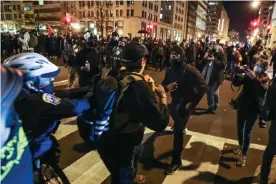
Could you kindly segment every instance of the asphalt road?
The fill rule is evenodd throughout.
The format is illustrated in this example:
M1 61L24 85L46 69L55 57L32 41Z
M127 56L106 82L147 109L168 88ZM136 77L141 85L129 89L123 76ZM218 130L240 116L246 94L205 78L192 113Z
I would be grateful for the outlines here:
M268 133L269 123L266 129L259 128L257 122L254 128L252 136L252 144L248 154L247 164L243 169L235 166L238 156L231 153L222 154L222 151L228 150L237 146L236 119L236 112L229 107L228 102L231 98L237 97L238 93L231 90L230 81L224 81L220 89L220 102L217 114L205 114L204 111L207 107L206 97L204 97L198 106L196 112L189 121L188 126L188 133L184 139L184 150L181 155L184 165L177 174L170 176L164 175L164 169L170 164L173 137L169 126L164 133L154 133L148 129L145 136L144 145L145 148L140 161L138 169L138 173L143 174L147 177L146 183L151 184L188 183L197 184L201 183L230 184L234 183L247 184L252 183L258 173L258 168L261 163L263 151L268 140ZM67 122L63 122L58 132L59 140L63 157L60 164L69 178L74 183L101 183L106 184L110 182L109 178L109 174L97 153L87 146L81 139L78 134L77 127L74 120ZM164 72L157 72L150 69L145 72L154 78L157 84L161 82L164 76ZM66 72L59 77L63 80ZM170 121L170 127L174 123Z

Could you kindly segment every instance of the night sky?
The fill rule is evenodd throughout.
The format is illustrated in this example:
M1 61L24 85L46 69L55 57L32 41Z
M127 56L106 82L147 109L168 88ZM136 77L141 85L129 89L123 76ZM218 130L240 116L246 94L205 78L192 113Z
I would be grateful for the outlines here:
M239 32L240 33L240 37L242 40L245 39L245 35L244 31L248 29L250 25L250 21L257 17L256 16L258 11L258 10L251 8L250 2L248 1L224 1L223 3L226 10L230 19L230 22L229 31L233 29Z

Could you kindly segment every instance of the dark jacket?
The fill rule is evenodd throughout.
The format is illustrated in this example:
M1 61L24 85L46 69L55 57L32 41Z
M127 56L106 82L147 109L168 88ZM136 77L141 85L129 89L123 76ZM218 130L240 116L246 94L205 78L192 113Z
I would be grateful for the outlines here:
M161 132L166 128L169 122L169 112L167 106L159 103L157 100L156 96L151 89L148 84L144 81L138 81L131 83L127 90L125 91L123 96L119 104L118 108L119 112L123 112L128 114L131 120L131 121L140 122L147 127L155 131ZM122 72L120 78L122 78L125 76L127 72Z
M100 60L98 51L94 48L85 48L77 53L76 56L75 63L78 68L82 67L80 66L85 66L86 61L88 61L90 65L90 70L89 72L78 70L78 74L82 76L80 77L83 78L91 79L94 75L99 74L99 70Z
M272 57L270 64L271 66L272 64L273 62L273 68L275 68L276 70L276 51L274 51Z
M249 72L244 75L235 75L232 81L233 85L236 86L243 86L241 92L238 97L238 109L246 113L259 114L263 103L265 98L266 90L261 85L260 81L255 78L250 72Z
M272 114L272 119L275 120L276 120L276 78L274 78L273 81L272 85L270 87L267 92L265 103L264 105L270 108L271 108L272 112L271 110Z
M23 127L26 132L32 131L32 136L35 137L40 137L40 136L50 132L55 128L57 121L66 118L80 115L84 111L90 108L88 100L84 99L75 99L59 98L50 94L42 93L30 93L23 89L15 103L15 108L18 113L20 118L23 122Z
M194 44L192 45L190 45L187 49L186 51L187 63L192 65L195 66L196 61L198 54L198 49L196 45Z
M219 52L215 54L215 60L213 62L214 65L212 74L210 84L211 85L215 82L219 84L220 86L224 80L224 69L227 61L226 56L223 52Z
M173 82L177 81L178 85L178 89L176 91L172 91L171 94L172 99L172 103L179 103L180 100L184 100L186 102L191 102L194 107L197 105L207 90L207 87L205 82L200 72L194 67L188 64L184 63L184 53L182 47L181 49L182 53L181 54L181 59L182 63L173 63L172 61L172 65L166 72L165 77L162 83L162 84L166 90L167 85Z

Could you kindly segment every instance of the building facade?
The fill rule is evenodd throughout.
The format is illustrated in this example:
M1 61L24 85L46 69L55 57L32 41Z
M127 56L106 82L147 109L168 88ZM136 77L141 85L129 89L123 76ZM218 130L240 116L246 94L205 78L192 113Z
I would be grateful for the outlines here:
M233 42L238 41L240 40L239 35L239 33L233 29L232 30L228 32L229 40Z
M197 8L198 2L196 1L188 1L188 9L187 26L187 31L186 38L189 40L196 37L196 28Z
M218 38L221 39L225 40L226 42L229 38L228 37L229 26L230 20L228 16L226 11L222 5L222 10L221 12L219 21L218 26Z
M66 2L60 1L45 1L44 0L43 5L38 5L40 4L36 1L33 2L34 16L36 21L39 25L39 29L42 30L46 30L49 24L53 29L57 29L61 30L65 27L64 26L63 18L65 14L65 10L63 4Z
M209 1L208 4L207 23L207 33L214 39L224 39L226 42L228 39L228 32L230 20L229 19L226 11L223 6L222 2L216 1Z
M207 16L208 2L206 1L198 1L197 9L196 14L197 12L196 21L196 35L194 35L198 38L202 38L200 37L206 36L206 26Z
M188 2L184 1L162 1L161 3L160 16L160 39L164 40L168 40L167 39L180 41L186 38L186 26L187 14Z
M24 15L24 6L22 1L1 1L1 32L5 32L9 31L10 32L14 32L17 30L21 29L25 18ZM33 11L30 9L25 9L27 13Z
M189 1L188 4L188 8L187 13L188 11L187 24L187 38L188 40L193 39L198 39L206 35L206 31L207 13L208 5L207 1L203 0L205 1Z
M110 35L113 31L117 31L120 36L136 37L137 36L146 36L159 37L159 29L160 13L161 1L129 1L117 0L115 1L76 1L66 2L67 11L73 18L73 22L80 23L80 27L81 31L89 29L98 30L94 32L96 32L105 37L105 36ZM137 32L140 30L146 30L150 33L147 35L143 35Z

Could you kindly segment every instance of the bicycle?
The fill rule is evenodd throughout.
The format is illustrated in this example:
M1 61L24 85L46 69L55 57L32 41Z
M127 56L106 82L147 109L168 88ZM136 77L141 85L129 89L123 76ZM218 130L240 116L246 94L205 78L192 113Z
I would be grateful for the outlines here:
M51 141L52 145L50 149L41 155L36 158L33 159L33 163L34 173L33 171L34 184L70 184L69 180L68 179L63 171L58 164L59 164L60 160L60 147L58 142L54 135L53 135L56 131L60 123L57 123L55 129L51 132L50 136L39 141L30 141L30 145L32 152L36 146L40 146L47 141Z

